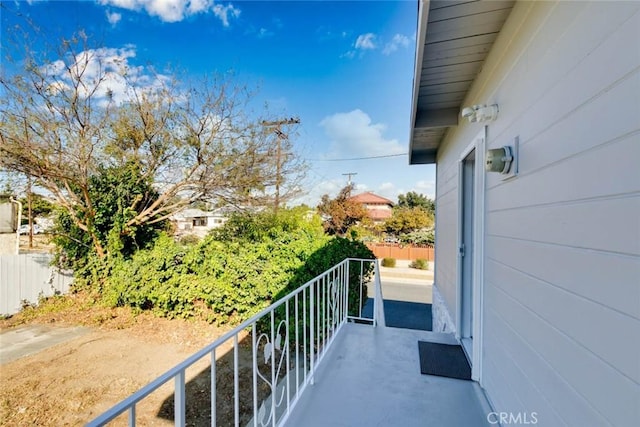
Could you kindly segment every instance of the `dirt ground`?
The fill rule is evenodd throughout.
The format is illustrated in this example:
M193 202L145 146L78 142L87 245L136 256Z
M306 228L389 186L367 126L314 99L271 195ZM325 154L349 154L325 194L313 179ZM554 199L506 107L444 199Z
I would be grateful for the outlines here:
M30 246L29 241L29 235L20 235L20 253L48 253L54 251L55 247L51 242L52 235L48 234L36 234L38 235L33 235L33 239Z
M85 326L90 328L90 333L0 366L0 426L52 426L83 425L212 341L226 331L201 321L172 320L157 318L148 314L134 315L126 308L113 309L95 306L88 296L74 295L67 297L53 298L36 309L28 309L8 319L0 320L0 332L22 324L39 324L66 326ZM189 425L210 425L210 411L200 409L210 407L210 392L206 392L208 365L207 360L203 360L187 372L188 416ZM138 426L173 425L173 381L147 397L136 409ZM222 384L231 383L225 376L225 370L218 367L218 382ZM112 425L126 425L126 418L121 417ZM219 351L218 357L222 357L228 347ZM241 357L241 366L250 363Z

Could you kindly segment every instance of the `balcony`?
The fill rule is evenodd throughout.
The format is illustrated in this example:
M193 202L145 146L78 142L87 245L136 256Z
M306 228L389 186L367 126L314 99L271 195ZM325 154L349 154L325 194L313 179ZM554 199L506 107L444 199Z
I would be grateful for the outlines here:
M284 425L289 427L296 426L312 427L341 426L481 426L488 425L487 416L491 411L479 386L475 382L421 374L418 355L418 340L444 343L456 343L452 335L380 326L374 328L368 325L349 323L342 330L323 361L316 371L314 385L307 388Z
M171 386L173 391L156 414L177 426L193 425L236 426L422 426L426 425L473 426L489 425L486 417L491 410L475 382L420 374L418 340L449 344L456 343L451 335L385 326L382 290L377 260L348 259L335 266L232 330L92 421L87 426L102 426L111 423L137 425L138 419L136 412L147 396ZM372 300L363 311L368 294ZM206 368L192 375L205 364Z

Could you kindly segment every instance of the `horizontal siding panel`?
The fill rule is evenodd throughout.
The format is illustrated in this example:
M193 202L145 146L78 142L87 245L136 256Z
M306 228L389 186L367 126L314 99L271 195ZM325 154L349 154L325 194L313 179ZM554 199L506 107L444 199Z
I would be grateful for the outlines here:
M502 263L532 275L561 288L640 320L640 259L633 257L627 257L587 250L495 237L487 237L485 244L485 252Z
M498 352L499 346L487 346L484 358L492 360L502 370L513 370L508 365L514 365L527 373L531 384L516 383L515 388L519 391L527 387L531 387L541 390L547 401L553 407L552 411L545 410L544 406L535 406L537 400L528 400L525 404L529 411L539 411L540 426L555 426L564 424L577 427L587 426L591 427L610 426L601 414L562 377L541 355L538 348L529 341L528 337L522 335L513 328L512 317L517 315L518 307L498 295L496 290L489 289L487 294L492 297L485 316L485 327L486 341L490 343L496 341L500 342L503 348ZM495 391L504 395L508 390L499 389ZM547 329L543 324L542 331L546 333ZM507 407L502 409L508 412L512 409ZM561 422L556 422L555 417L560 417ZM489 390L490 396L493 391Z
M526 346L517 351L517 363L530 372L537 388L544 389L552 404L557 405L557 410L570 425L593 425L594 416L587 416L594 409L615 426L632 426L640 418L640 386L609 366L536 315L490 283L486 282L485 299L490 301L488 309L498 313L511 332L505 329L493 331L487 327L486 333L495 333L502 336L515 349L525 342ZM563 379L555 378L549 367ZM580 403L582 399L589 404ZM484 357L493 357L489 353ZM504 363L514 363L505 360Z
M586 199L595 199L614 195L633 194L640 191L640 171L637 160L640 156L640 140L636 134L624 139L596 148L554 164L533 174L519 176L505 184L491 189L486 194L486 208L493 211L522 206L557 203Z
M503 346L495 339L496 335L492 334L488 334L484 341L485 354L492 354L491 358L483 357L483 378L486 378L482 385L490 396L499 396L498 400L494 400L491 402L495 411L509 411L518 412L524 410L528 411L532 408L528 406L528 402L520 400L520 396L517 390L520 383L510 377L509 373L504 368L504 363L499 364L495 363L509 358ZM487 317L485 325L492 323L491 319Z
M528 136L524 129L516 130L520 136L520 173L525 176L546 166L593 148L599 145L636 132L640 131L640 97L640 69L596 98L571 113L568 117L534 137ZM556 106L572 98L569 93L562 90L551 96L550 103ZM502 181L500 177L491 173L487 181L488 189L496 185L508 185L509 182ZM512 145L511 139L501 139L498 145ZM617 109L609 108L613 105L623 105L629 108ZM556 117L561 117L566 111L560 111ZM640 135L637 134L631 138L640 139ZM535 132L538 130L531 129L527 132ZM514 128L513 137L517 133ZM552 111L558 107L551 107Z
M560 416L552 403L549 396L536 386L538 385L532 375L538 375L538 372L515 362L519 360L520 351L527 348L518 336L513 338L520 342L515 343L504 338L513 334L504 323L503 319L498 316L494 310L488 310L484 322L486 332L484 337L485 353L483 369L483 374L492 378L499 374L497 381L492 384L488 382L486 388L490 395L501 395L510 404L503 401L504 406L494 407L495 411L537 413L538 424L542 426L563 426L568 424ZM599 417L592 409L588 413Z
M614 252L640 256L640 192L638 195L629 197L594 200L569 204L546 205L489 212L486 219L486 233L489 235L544 242L575 247Z
M487 259L485 268L488 281L494 284L511 297L596 355L626 376L640 385L640 320L630 317L554 286L531 275L526 275L495 260Z
M632 51L634 42L640 37L640 22L639 5L632 2L611 4L592 2L560 2L556 9L563 14L554 16L552 27L539 32L510 74L492 96L501 103L500 120L491 125L491 146L501 139L521 135L525 141L543 132L550 126L603 91L609 90L609 86L636 70L640 64L640 55L619 55L620 50ZM599 118L594 121L575 123L576 127L594 128L599 126L608 127L606 116L613 114L629 114L626 110L639 105L637 101L631 104L612 104L602 107ZM582 25L587 31L566 31L577 25ZM638 121L632 119L631 124L637 127ZM564 140L554 142L561 147ZM539 56L534 55L536 50L541 52Z

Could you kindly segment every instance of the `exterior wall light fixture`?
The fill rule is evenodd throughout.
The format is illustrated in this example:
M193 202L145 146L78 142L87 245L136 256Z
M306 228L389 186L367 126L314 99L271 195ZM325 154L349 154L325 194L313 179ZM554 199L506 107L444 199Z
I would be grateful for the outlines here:
M503 180L517 176L519 172L519 136L514 138L514 142L512 146L504 146L500 148L492 149L488 149L485 156L485 170L488 172L498 172L503 176Z
M512 152L511 146L504 146L500 148L487 150L485 168L487 172L498 172L502 174L508 174L511 168L511 165L514 159Z
M468 118L469 122L479 122L492 121L497 119L498 114L499 110L497 104L489 105L481 104L463 108L461 113L462 117Z

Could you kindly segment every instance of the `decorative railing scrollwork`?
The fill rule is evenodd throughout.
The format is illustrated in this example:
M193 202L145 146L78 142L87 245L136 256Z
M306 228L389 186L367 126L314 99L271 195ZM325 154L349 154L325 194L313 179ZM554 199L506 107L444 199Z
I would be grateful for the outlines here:
M283 319L277 326L272 343L271 338L267 333L260 334L255 343L254 351L257 355L261 344L263 345L263 352L264 360L263 365L276 362L277 366L273 368L269 379L262 373L258 366L256 370L257 377L267 384L271 392L272 405L262 404L258 412L258 421L261 426L266 426L272 423L272 417L276 416L275 412L282 405L285 395L285 387L281 387L279 395L277 395L278 383L283 365L287 357L289 357L289 340L287 322Z

